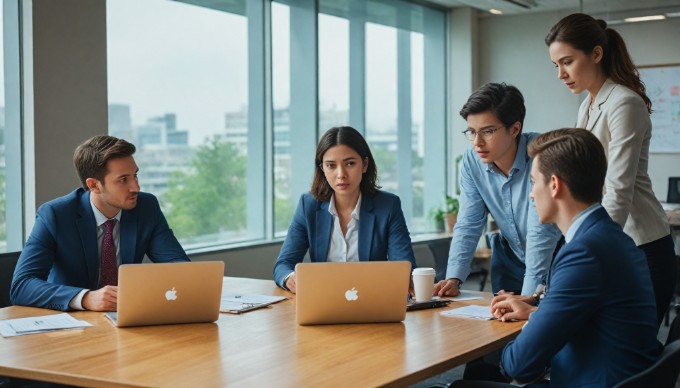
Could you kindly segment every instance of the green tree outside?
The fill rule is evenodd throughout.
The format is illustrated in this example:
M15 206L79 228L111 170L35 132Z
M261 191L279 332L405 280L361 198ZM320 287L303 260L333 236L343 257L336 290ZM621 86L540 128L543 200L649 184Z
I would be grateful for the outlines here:
M169 189L162 198L168 221L178 238L190 238L212 234L227 230L239 230L246 226L246 190L247 156L240 154L234 146L219 137L215 136L197 149L191 160L189 172L175 172L169 181Z

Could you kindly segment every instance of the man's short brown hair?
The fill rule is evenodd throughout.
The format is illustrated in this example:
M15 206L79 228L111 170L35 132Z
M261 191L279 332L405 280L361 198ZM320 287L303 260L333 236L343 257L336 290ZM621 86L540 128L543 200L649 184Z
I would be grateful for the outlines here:
M88 189L86 182L87 178L93 178L98 180L103 183L107 172L107 161L113 159L131 156L136 152L136 147L125 140L106 135L99 135L91 138L79 145L76 149L74 155L74 164L80 180L84 188Z
M607 169L607 161L603 146L597 138L588 130L577 128L564 128L545 133L538 136L529 144L528 149L529 155L534 158L540 156L540 163L539 170L544 177L546 181L554 174L565 182L569 189L573 198L581 202L591 204L602 200L604 183Z

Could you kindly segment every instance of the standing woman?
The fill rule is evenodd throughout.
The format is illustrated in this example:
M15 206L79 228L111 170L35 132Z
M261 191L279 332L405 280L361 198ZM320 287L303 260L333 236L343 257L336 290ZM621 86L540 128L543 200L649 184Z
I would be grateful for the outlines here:
M657 318L660 323L668 307L674 291L676 280L676 265L673 242L666 215L654 194L648 173L649 149L652 128L650 118L651 102L620 34L607 26L603 20L597 20L588 15L576 13L565 17L552 27L545 40L552 61L558 69L558 77L575 95L587 90L588 96L580 106L577 126L591 131L603 145L609 161L602 204L611 216L646 254L653 285L657 307ZM636 285L620 284L635 293Z
M400 199L396 195L381 191L377 183L377 166L367 143L360 133L350 126L330 128L322 137L318 143L314 165L314 177L310 192L302 195L274 268L274 278L277 285L292 292L296 292L295 264L302 262L307 250L312 262L340 262L386 260L398 260L409 261L415 269L415 261L410 238L401 207Z

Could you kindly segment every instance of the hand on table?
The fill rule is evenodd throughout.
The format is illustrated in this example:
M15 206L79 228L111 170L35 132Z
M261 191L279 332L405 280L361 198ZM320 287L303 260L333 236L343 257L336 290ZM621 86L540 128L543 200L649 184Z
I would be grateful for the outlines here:
M97 290L91 290L85 293L81 303L84 308L91 311L117 311L117 286L105 286Z
M286 279L285 285L288 290L293 293L296 293L296 275L297 274L293 273Z
M530 305L516 297L508 297L505 299L494 302L492 300L491 311L495 318L503 322L513 320L527 320L531 312L535 311L538 308ZM497 296L494 301L498 298Z
M460 284L460 280L453 278L451 279L443 280L435 284L433 291L433 296L456 296L460 294L459 286Z

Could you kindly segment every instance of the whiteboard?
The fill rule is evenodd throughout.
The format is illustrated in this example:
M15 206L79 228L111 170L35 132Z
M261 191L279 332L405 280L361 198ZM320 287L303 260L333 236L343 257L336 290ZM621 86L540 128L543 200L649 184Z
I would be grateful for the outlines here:
M680 64L675 65L669 65L639 68L640 77L645 84L647 95L651 99L653 111L651 115L652 127L652 136L650 146L650 153L680 153Z

